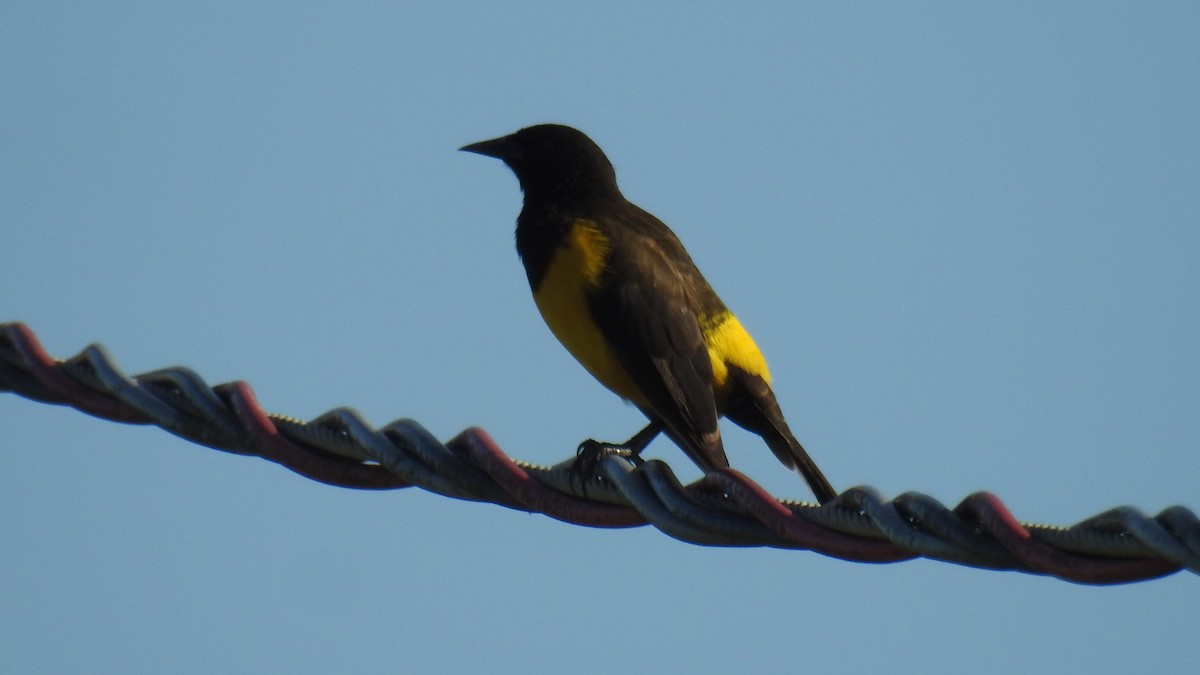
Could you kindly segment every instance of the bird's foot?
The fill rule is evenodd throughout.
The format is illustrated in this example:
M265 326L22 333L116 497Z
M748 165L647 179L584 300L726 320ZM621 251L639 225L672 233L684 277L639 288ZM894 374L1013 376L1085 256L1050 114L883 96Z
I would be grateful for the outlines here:
M598 473L599 463L605 456L612 455L620 456L640 465L643 461L637 450L630 447L628 443L623 444L603 442L590 439L584 441L578 446L576 457L570 468L570 481L572 485L578 481L585 496L589 483L604 481L603 476Z

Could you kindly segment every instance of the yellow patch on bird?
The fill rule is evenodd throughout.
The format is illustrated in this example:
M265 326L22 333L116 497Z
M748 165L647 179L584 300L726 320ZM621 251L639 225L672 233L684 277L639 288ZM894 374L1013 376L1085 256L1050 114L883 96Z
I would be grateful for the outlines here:
M535 302L545 322L564 347L599 381L617 395L645 407L646 401L609 348L593 319L588 307L586 293L596 288L605 269L611 250L611 243L593 221L581 219L574 222L554 254L534 294Z
M585 280L589 284L593 286L598 283L599 277L604 270L611 251L611 243L594 222L584 219L579 219L572 226L565 240L565 245L574 255Z
M726 311L718 315L701 321L701 328L713 367L714 386L717 390L724 386L730 366L735 366L760 377L769 384L771 379L765 358L750 335L732 313Z

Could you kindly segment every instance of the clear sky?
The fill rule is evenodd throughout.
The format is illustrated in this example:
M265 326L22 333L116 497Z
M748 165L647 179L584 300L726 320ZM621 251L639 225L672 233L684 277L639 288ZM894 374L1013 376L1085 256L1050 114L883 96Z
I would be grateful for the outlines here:
M24 320L60 358L103 342L129 374L186 364L214 383L246 379L268 410L307 419L349 405L377 424L411 416L443 439L480 424L513 456L548 464L568 457L583 438L626 438L643 420L578 368L537 317L511 238L521 193L500 162L455 151L461 145L550 120L583 128L611 155L626 195L670 224L767 354L791 425L837 487L872 485L889 497L914 489L953 505L976 489L995 491L1020 519L1068 525L1113 506L1200 508L1200 6L1194 3L832 3L728 8L719 4L175 3L2 3L0 26L0 321ZM1103 589L925 561L870 567L797 551L709 549L682 544L650 528L607 532L411 490L371 493L321 486L267 462L199 448L159 430L104 422L67 409L0 394L0 672L897 672L1193 672L1200 579L1190 575ZM809 496L755 437L728 430L731 461L780 496ZM665 440L648 449L691 481L699 472Z

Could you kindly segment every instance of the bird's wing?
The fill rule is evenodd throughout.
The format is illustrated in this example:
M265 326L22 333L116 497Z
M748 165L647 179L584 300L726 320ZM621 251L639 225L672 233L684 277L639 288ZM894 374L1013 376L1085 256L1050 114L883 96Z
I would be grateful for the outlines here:
M648 411L664 423L667 433L705 471L729 465L722 446L713 391L711 360L699 326L691 290L677 270L678 264L654 238L630 234L635 241L622 241L620 246L615 246L609 259L609 282L588 296L589 309L603 337L650 407Z

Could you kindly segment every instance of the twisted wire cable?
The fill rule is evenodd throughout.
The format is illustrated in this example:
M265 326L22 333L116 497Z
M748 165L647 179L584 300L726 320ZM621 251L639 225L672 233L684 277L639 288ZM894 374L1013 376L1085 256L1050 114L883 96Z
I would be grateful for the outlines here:
M723 468L685 487L666 464L656 459L637 464L615 454L601 458L597 475L582 482L571 473L571 460L547 468L509 458L482 429L470 428L443 444L414 420L401 419L375 429L350 408L338 408L307 422L262 411L249 385L239 381L212 386L186 367L173 367L128 377L100 345L93 344L65 362L49 356L28 326L18 323L0 324L0 390L45 403L66 405L107 420L156 426L204 447L268 459L306 477L335 486L366 489L392 489L414 486L452 498L493 503L520 511L537 512L571 524L610 528L650 525L681 541L708 546L761 546L807 550L850 561L884 563L922 557L974 567L1046 575L1084 584L1114 584L1157 578L1183 569L1200 575L1200 521L1190 509L1174 505L1151 517L1132 507L1117 507L1067 528L1019 522L995 495L978 491L950 510L930 496L910 491L889 501L870 487L852 487L824 506L776 499L740 472Z

